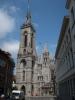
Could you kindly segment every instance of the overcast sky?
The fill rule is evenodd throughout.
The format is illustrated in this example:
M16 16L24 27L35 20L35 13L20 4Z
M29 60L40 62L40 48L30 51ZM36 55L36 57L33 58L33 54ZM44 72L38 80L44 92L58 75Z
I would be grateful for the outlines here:
M49 50L51 55L54 56L58 39L60 32L61 27L63 18L67 13L67 12L65 8L66 0L31 0L30 6L32 15L32 21L34 25L36 32L36 48L38 53L40 53L44 50L43 49L46 42L48 44L48 48ZM25 19L27 12L27 0L0 0L0 48L1 48L6 51L9 51L12 55L14 59L16 59L16 55L18 51L20 39L20 34L21 30L20 28L25 21Z

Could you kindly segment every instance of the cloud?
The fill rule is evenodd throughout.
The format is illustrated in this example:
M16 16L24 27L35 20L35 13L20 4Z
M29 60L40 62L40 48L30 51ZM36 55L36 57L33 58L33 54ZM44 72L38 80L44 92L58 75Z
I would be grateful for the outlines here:
M9 15L9 13L6 13L8 12L2 9L0 9L0 38L4 38L7 34L13 31L15 25L15 21L14 18Z
M15 40L12 41L7 41L9 42L5 41L2 45L1 48L5 51L10 52L12 55L14 59L17 55L19 47L19 41Z
M13 5L14 6L10 6L9 9L8 7L9 11L16 12L21 9L17 7Z

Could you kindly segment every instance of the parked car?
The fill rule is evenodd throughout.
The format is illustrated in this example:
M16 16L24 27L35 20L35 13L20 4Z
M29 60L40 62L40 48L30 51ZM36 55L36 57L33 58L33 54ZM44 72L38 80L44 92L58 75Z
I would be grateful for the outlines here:
M0 95L0 100L5 100L5 95L3 94Z
M12 93L11 100L25 100L25 96L23 91L17 90L13 90Z

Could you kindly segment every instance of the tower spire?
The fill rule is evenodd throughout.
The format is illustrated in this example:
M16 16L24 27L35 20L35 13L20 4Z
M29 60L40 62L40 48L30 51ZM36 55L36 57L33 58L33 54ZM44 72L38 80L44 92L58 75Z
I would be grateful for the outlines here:
M28 12L30 12L30 0L28 0Z
M30 24L31 22L31 17L30 6L30 0L27 0L28 2L27 14L26 19L26 24Z

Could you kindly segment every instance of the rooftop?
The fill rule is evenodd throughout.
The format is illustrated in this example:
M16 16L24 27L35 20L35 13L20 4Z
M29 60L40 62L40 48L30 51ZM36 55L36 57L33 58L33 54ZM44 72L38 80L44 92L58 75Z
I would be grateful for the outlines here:
M64 16L64 17L62 25L60 34L57 45L55 56L55 58L57 58L61 45L62 41L64 37L67 26L69 22L69 17L68 16Z

